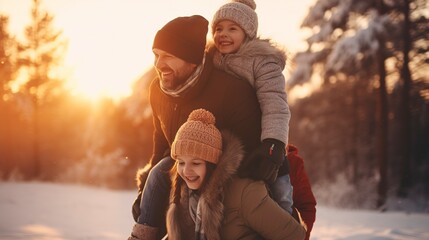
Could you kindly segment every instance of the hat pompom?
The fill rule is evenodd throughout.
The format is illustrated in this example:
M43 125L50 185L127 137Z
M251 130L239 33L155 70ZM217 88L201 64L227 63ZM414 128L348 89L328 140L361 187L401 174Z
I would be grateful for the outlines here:
M254 10L256 9L256 4L254 0L235 0L231 2L237 2L242 3L248 6Z
M188 121L199 121L206 124L215 124L215 119L214 115L210 112L204 109L198 109L191 112L188 118Z

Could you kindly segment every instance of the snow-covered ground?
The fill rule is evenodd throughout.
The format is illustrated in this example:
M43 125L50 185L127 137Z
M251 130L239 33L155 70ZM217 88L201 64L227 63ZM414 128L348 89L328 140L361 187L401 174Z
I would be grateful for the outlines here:
M26 183L0 182L0 240L16 239L37 240L63 240L94 239L113 240L126 239L131 229L133 222L130 209L135 196L135 191L115 191L84 186L49 183ZM312 234L312 240L332 240L337 239L346 240L406 240L429 239L429 214L419 214L415 213L409 214L402 212L380 212L356 210L342 210L317 206L317 219Z

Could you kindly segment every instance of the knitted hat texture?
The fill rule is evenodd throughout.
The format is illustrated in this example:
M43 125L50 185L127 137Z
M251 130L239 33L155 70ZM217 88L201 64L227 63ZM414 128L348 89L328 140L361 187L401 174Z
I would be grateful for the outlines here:
M212 34L214 34L216 25L223 20L228 20L232 21L236 23L243 29L247 36L251 39L255 38L257 33L258 27L258 17L255 11L256 7L256 4L254 0L234 0L220 7L214 15L212 22Z
M157 48L167 52L189 63L200 64L203 58L206 42L206 38L208 30L208 21L203 17L199 15L192 15L194 16L180 17L174 19L169 22L156 33L152 48Z
M214 115L210 112L204 109L197 109L192 112L185 123L181 126L176 134L174 141L171 148L171 154L172 158L177 160L177 155L183 155L190 156L216 164L217 163L222 152L222 137L220 131L216 128Z

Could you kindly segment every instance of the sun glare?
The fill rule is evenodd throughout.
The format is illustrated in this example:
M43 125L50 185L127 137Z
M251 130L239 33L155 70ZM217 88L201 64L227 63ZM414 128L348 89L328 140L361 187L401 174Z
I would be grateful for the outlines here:
M135 75L126 74L119 71L115 71L114 67L106 65L105 69L100 68L92 70L81 66L74 71L70 80L68 81L69 87L72 93L94 101L103 98L111 98L114 100L118 100L131 94L132 90L131 85L138 77L139 73L135 73Z
M132 92L131 85L143 74L145 69L152 64L153 56L151 49L152 40L157 30L174 17L198 14L202 15L210 21L217 8L226 2L224 0L210 1L186 0L169 9L164 8L166 4L173 4L162 0L153 2L128 0L118 1L95 1L77 0L73 1L59 0L41 0L41 8L54 15L54 28L62 31L63 37L68 40L68 46L64 61L64 65L67 70L67 86L73 94L91 100L95 100L106 97L117 100L127 96ZM280 7L278 4L260 3L257 8L260 22L259 31L264 36L269 37L284 45L293 52L290 48L303 40L298 39L298 23L304 14L304 8L313 0L304 0L306 4L285 1ZM16 34L19 39L23 37L25 26L30 23L30 13L32 5L32 0L22 0L17 3L13 0L0 0L0 13L9 16L10 28L11 33ZM288 16L280 26L277 19L272 17L272 12L276 11L276 16L280 16L283 11L287 11L292 8L301 10L296 13Z
M86 83L81 81L82 82L76 82L73 87L70 87L70 90L73 95L77 96L89 101L94 102L104 98L110 98L116 101L117 101L130 94L130 91L123 90L119 91L118 91L117 87L116 90L111 84L110 88L101 88L97 85L93 83L89 82Z

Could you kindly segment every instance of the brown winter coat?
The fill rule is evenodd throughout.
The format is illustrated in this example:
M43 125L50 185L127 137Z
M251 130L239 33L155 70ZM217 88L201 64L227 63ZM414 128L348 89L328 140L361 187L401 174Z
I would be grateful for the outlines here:
M151 84L150 89L150 101L153 113L154 131L154 142L153 155L151 159L151 165L154 166L164 157L169 155L170 151L170 147L179 128L187 119L190 113L196 109L203 108L213 113L216 117L216 127L220 129L229 129L242 141L246 152L249 153L260 144L261 124L261 113L255 92L249 84L226 73L213 67L212 56L207 56L205 62L203 71L197 83L179 97L173 97L164 93L160 87L159 78L155 79ZM251 172L255 172L256 164L248 163L244 160L240 170L240 176L249 176Z
M202 221L207 240L230 240L283 239L305 239L305 229L288 213L281 208L269 197L267 189L263 182L235 177L235 173L243 157L243 149L241 144L233 135L223 132L223 153L214 172L204 188L199 199L201 205ZM188 198L188 188L184 182L178 186L174 184L171 193L171 202L167 215L168 240L195 240L194 233L195 226L189 213ZM174 203L175 198L181 200ZM180 199L175 195L180 193ZM181 189L175 192L176 187Z
M239 48L238 52L224 55L217 51L214 46L209 46L209 51L213 51L213 60L215 67L223 70L250 83L255 90L259 101L262 112L262 129L261 140L268 138L273 138L281 141L286 144L288 143L289 122L291 115L287 100L287 95L285 91L285 78L282 72L284 70L286 62L286 55L284 51L277 47L268 40L257 38L246 42Z

